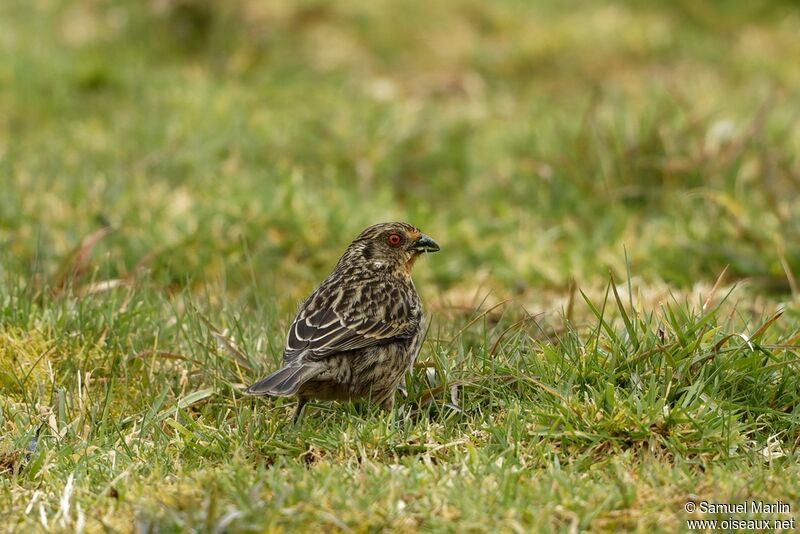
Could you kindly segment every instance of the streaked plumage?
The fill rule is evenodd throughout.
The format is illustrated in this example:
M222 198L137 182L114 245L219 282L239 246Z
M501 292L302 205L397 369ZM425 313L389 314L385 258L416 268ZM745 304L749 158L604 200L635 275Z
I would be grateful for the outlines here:
M413 364L422 342L423 320L421 304L411 277L412 266L421 253L440 250L438 245L414 226L404 223L382 223L367 228L350 244L332 272L304 302L288 331L281 369L246 389L248 394L278 396L298 395L297 420L305 403L312 398L324 400L366 398L388 410L392 408L396 390L405 373Z

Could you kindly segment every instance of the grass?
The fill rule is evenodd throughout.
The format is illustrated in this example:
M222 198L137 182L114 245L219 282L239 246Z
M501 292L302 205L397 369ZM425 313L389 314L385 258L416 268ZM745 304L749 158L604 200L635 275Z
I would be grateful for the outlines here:
M685 502L786 501L797 514L800 448L800 179L796 60L800 17L789 2L578 2L565 6L543 2L277 2L177 0L158 2L10 1L0 10L0 287L0 516L9 531L435 531L687 530ZM383 414L357 404L312 404L298 428L288 424L292 401L243 398L241 387L275 368L292 313L362 227L380 220L413 221L443 246L417 264L415 276L430 322L428 336L395 414Z

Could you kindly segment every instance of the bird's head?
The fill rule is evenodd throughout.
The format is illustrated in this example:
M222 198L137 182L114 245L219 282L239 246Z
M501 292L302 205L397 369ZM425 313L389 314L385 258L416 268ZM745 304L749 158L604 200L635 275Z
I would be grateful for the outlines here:
M423 253L440 251L440 247L433 239L423 233L413 225L401 222L390 222L377 224L366 228L351 244L340 261L351 261L364 262L373 267L399 271L406 274L410 273L416 259Z

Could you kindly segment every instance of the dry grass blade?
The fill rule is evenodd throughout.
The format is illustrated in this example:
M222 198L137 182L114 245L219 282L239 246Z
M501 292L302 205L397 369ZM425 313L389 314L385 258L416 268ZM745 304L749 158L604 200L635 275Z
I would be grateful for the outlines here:
M174 360L189 362L195 364L200 365L200 362L190 357L177 353L166 351L150 350L146 350L129 356L129 359L142 359L153 356L156 356L160 358Z
M78 292L79 296L84 296L101 293L122 287L130 287L133 283L128 279L110 279L97 282L91 283L80 288Z
M702 306L702 311L705 312L708 308L712 300L723 280L726 273L727 273L729 267L730 266L726 265L718 276L709 294L705 300Z
M793 348L800 348L800 333L797 333L788 340L783 343L783 345L795 347Z
M737 334L729 334L721 338L713 347L712 352L714 354L718 353L725 344L731 339L739 337Z
M500 343L507 334L513 330L517 329L531 321L535 321L535 316L528 316L514 323L502 331L498 337L488 353L488 358L493 358L498 348Z
M68 253L53 279L53 283L54 293L56 296L61 294L67 286L74 284L75 281L85 274L89 257L95 246L104 238L111 234L115 229L110 226L106 226L86 236L82 239L78 246Z
M788 261L787 260L783 246L780 246L778 252L779 261L786 277L793 297L797 297L800 296L800 287Z
M224 348L228 354L234 357L239 365L244 368L251 371L252 367L248 360L246 353L238 347L234 340L229 337L223 332L218 329L208 318L198 311L197 314L200 319L206 324L210 332L214 337L222 348Z
M169 249L166 245L163 245L155 248L140 258L134 266L130 273L132 277L143 270L156 258Z
M510 297L494 305L487 309L471 320L454 335L450 341L450 344L454 343L463 333L478 321L496 309L506 304L512 300Z
M749 339L751 341L757 341L783 314L785 310L780 310L763 324Z
M572 322L574 315L574 307L575 297L577 289L577 283L573 277L570 277L568 291L568 299L565 313L565 317L568 322Z

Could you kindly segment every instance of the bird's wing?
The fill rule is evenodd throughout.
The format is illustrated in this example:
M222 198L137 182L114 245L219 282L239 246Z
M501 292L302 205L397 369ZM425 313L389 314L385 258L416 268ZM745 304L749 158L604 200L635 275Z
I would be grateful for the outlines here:
M284 360L293 360L301 356L311 360L319 360L333 353L354 350L384 343L392 339L411 336L420 321L420 312L415 300L410 300L407 292L396 289L376 288L361 285L356 292L346 288L322 287L309 298L300 311L289 329L284 354Z

